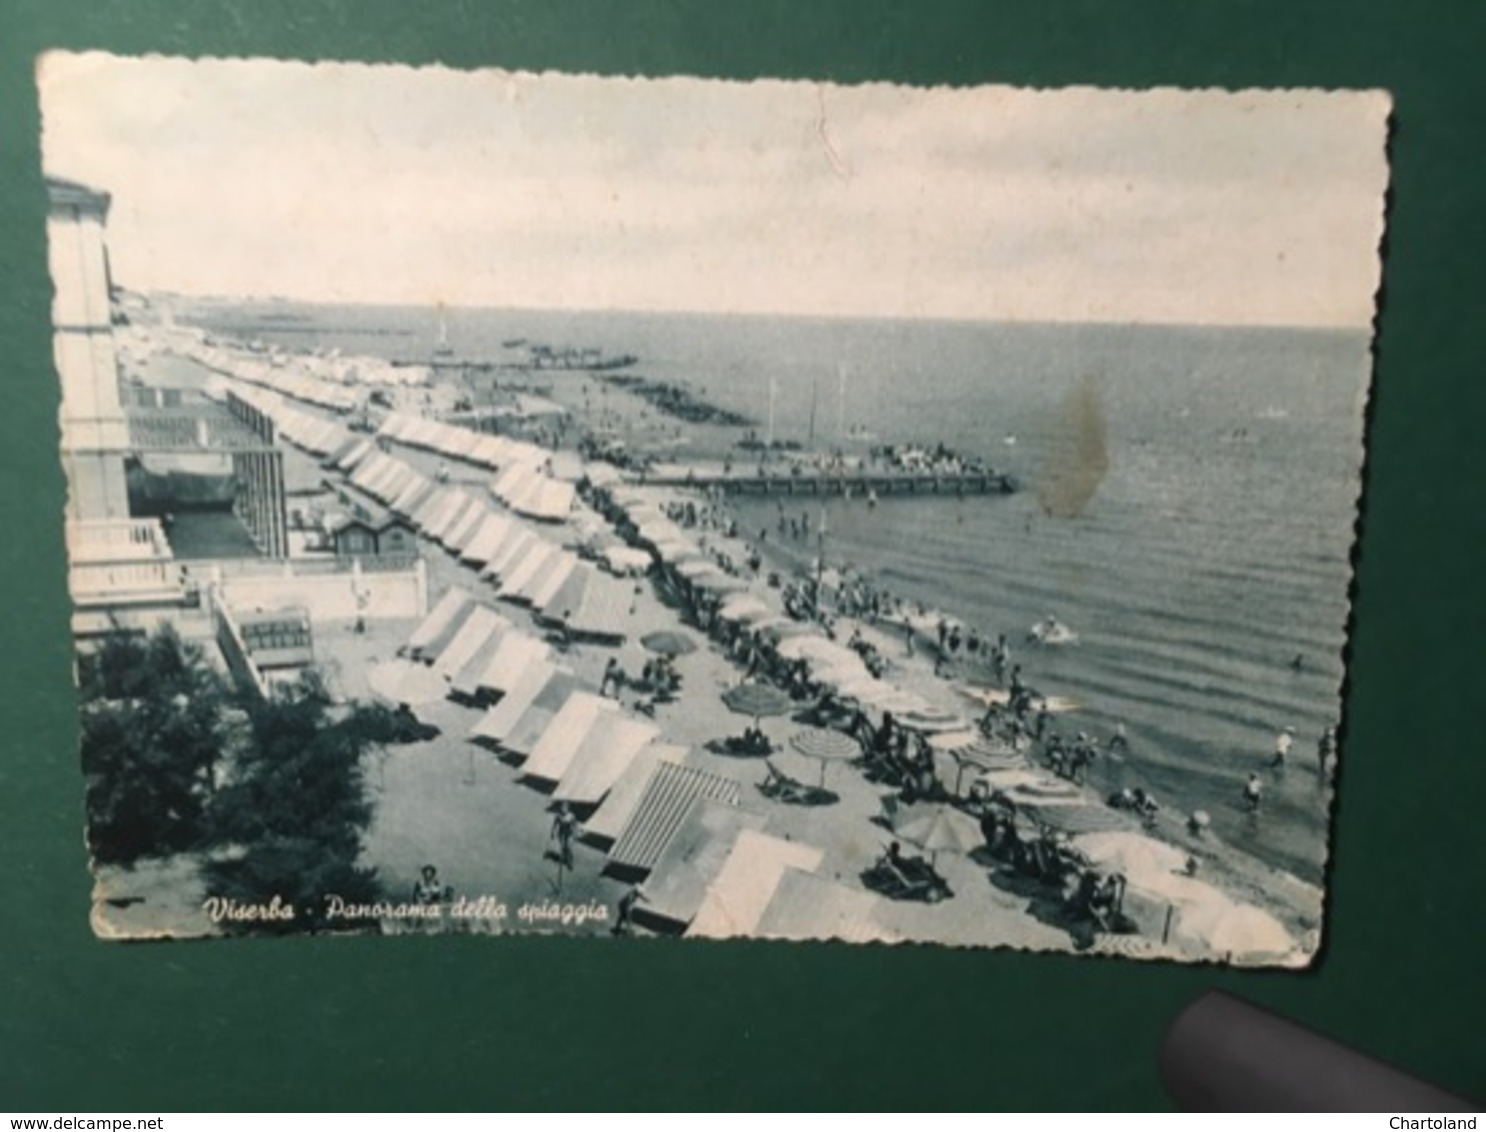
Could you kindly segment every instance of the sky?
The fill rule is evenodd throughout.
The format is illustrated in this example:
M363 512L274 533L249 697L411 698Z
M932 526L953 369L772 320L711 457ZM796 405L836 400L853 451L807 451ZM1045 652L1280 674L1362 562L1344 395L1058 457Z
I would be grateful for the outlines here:
M48 54L38 64L44 170L112 193L108 239L115 280L132 289L206 295L527 308L718 311L823 316L1369 327L1373 318L1386 172L1387 95L1371 93L1051 90L613 78L270 61L125 59L99 54Z

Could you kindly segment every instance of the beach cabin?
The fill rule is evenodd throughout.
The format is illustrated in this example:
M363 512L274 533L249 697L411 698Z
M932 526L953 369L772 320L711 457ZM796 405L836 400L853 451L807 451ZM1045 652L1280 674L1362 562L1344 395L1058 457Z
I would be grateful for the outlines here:
M341 558L370 557L413 554L417 549L416 533L409 523L389 512L376 515L343 517L331 527L331 541L336 556Z

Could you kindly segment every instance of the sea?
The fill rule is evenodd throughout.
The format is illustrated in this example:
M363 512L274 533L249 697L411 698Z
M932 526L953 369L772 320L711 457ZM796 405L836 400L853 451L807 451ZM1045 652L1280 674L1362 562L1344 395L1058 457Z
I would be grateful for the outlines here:
M1013 495L832 500L799 505L826 528L824 558L858 570L891 590L978 628L983 636L1005 633L1030 685L1081 705L1059 728L1109 735L1122 722L1130 738L1127 756L1101 759L1094 781L1102 790L1142 785L1165 807L1207 811L1219 836L1303 880L1320 884L1328 848L1331 790L1317 769L1316 744L1324 728L1340 724L1371 338L1364 330L948 322L677 314L323 306L279 303L200 307L188 321L296 349L337 348L397 360L428 359L441 337L463 359L501 361L523 342L588 347L639 359L627 372L686 385L696 396L750 417L761 436L858 454L874 444L944 446L1016 476L1025 489ZM720 430L682 426L675 458L719 456ZM1025 641L1030 625L1051 614L1078 633L1077 644L1048 648ZM739 501L745 530L776 526L778 502ZM1257 817L1241 805L1242 786L1253 770L1263 774L1266 798ZM1286 769L1268 769L1277 732L1288 726L1297 737ZM1070 452L1081 474L1072 495L1066 490Z

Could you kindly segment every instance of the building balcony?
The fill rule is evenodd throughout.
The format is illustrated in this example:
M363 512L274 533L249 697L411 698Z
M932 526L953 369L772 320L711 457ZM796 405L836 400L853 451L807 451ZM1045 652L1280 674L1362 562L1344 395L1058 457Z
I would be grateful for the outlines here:
M111 520L73 520L66 525L69 560L69 589L75 605L81 608L180 602L186 597L186 583L183 568L175 559L158 519L115 519Z
M168 560L174 557L160 520L149 518L123 519L72 520L68 522L66 532L69 561L72 565Z

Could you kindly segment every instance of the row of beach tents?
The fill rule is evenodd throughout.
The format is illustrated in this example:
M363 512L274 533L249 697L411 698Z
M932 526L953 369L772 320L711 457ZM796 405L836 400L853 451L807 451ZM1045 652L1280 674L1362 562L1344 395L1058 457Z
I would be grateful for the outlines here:
M634 585L595 566L573 552L522 523L488 493L439 482L365 438L359 438L344 449L331 454L328 462L346 472L350 485L399 516L489 582L497 598L530 608L537 621L582 638L621 642L629 633Z
M767 817L743 807L743 783L691 763L687 749L666 743L655 723L633 717L575 677L551 644L517 628L506 615L458 586L445 593L404 646L407 667L390 669L378 690L385 698L409 706L447 697L486 709L468 738L520 766L523 780L583 815L582 837L607 850L607 869L644 883L645 900L636 914L665 930L693 935L878 940L897 938L881 921L879 897L821 876L822 850L767 833ZM552 474L551 453L538 446L415 416L389 415L376 440L293 404L293 399L333 408L282 371L256 362L250 372L263 379L233 391L274 420L278 434L347 474L350 484L398 514L488 580L497 599L530 608L537 623L563 627L570 634L617 641L625 637L632 588L516 521L511 513L549 522L573 517L574 484ZM655 491L610 480L601 492L619 535L590 515L586 538L604 532L614 541L608 551L652 558L696 601L761 642L780 660L805 665L812 679L839 696L930 734L954 737L968 722L870 673L858 653L828 638L816 625L781 616L667 516ZM1119 832L1104 835L1119 847L1137 838L1141 861L1120 861L1132 877L1130 904L1153 900L1175 911L1171 935L1197 937L1216 949L1277 951L1287 938L1274 919L1246 905L1235 905L1210 886L1179 875L1174 861L1151 857L1160 843ZM390 440L495 472L489 493L505 507L491 506L480 492L441 483L384 450Z
M581 820L580 837L606 852L606 870L644 886L636 917L662 931L712 937L739 935L790 938L886 939L891 935L877 920L879 897L843 886L818 874L825 857L820 849L769 834L765 815L743 807L744 783L694 764L687 748L668 743L654 721L636 717L579 679L548 644L524 632L466 588L448 589L401 649L403 657L434 678L434 689L423 685L417 667L405 673L408 700L433 695L440 683L450 697L485 709L467 737L518 768L520 779L554 803L568 804ZM383 694L395 699L401 693L394 687Z

